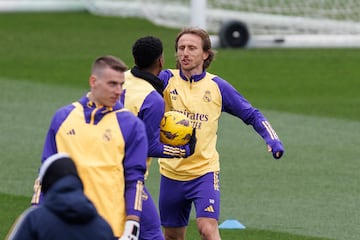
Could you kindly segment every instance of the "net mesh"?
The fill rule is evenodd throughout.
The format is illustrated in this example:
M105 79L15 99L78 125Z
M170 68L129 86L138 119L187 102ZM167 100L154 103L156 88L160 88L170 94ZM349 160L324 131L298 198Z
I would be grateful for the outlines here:
M360 0L207 0L206 19L206 24L209 31L217 32L224 22L230 20L238 20L246 23L252 35L273 34L360 34ZM191 0L85 0L89 9L96 14L109 15L132 16L144 17L157 24L172 27L182 27L190 25L190 21L192 14L196 14L196 9L191 9Z

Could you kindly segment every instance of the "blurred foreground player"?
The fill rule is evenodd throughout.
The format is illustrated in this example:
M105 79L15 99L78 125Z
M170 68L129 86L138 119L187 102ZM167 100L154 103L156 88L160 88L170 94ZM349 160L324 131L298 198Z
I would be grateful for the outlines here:
M44 197L43 203L37 207L34 206L26 210L18 219L7 238L9 240L62 240L66 239L79 240L112 240L114 239L112 230L110 226L97 212L95 207L83 193L83 186L74 163L68 155L63 153L58 153L49 157L41 167L39 177Z

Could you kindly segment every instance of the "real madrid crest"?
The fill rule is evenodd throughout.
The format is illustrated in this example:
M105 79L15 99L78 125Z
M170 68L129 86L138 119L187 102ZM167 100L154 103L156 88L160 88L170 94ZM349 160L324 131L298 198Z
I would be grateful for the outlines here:
M203 98L203 101L206 102L211 102L212 101L211 96L211 92L209 91L205 91Z
M106 129L103 135L103 139L105 142L109 142L112 138L111 130L110 129Z

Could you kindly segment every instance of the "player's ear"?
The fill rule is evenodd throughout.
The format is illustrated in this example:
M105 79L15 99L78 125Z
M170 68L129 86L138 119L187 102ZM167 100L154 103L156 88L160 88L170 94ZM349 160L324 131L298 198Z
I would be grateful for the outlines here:
M96 77L95 75L90 75L89 79L89 83L90 87L93 87L95 85Z
M162 54L159 59L159 65L160 63L159 67L162 69L164 66L165 60L163 54Z
M209 55L209 52L203 52L203 59L204 61L208 59Z

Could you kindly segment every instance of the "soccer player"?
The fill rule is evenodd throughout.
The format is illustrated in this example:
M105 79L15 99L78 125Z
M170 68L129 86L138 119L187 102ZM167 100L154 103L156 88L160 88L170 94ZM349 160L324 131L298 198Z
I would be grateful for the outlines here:
M135 66L130 70L125 73L125 78L124 91L121 97L121 100L125 107L131 111L136 115L144 122L147 134L149 146L147 164L149 166L151 162L151 157L159 157L170 158L187 157L193 154L196 140L195 135L187 145L177 147L164 144L160 142L160 123L164 114L165 106L164 100L162 96L162 92L163 86L161 81L157 76L162 69L164 64L163 47L161 40L152 36L148 36L137 39L134 44L132 50ZM140 239L145 240L160 240L164 239L161 228L160 221L155 204L145 186L144 188L143 211L141 216L140 227Z
M148 146L146 134L143 122L132 113L124 108L119 101L125 79L125 73L127 66L119 59L113 56L103 56L96 59L92 67L89 79L90 91L79 100L58 110L53 117L44 145L42 160L57 152L67 152L74 161L84 184L84 192L95 205L100 214L109 222L116 238L138 240L140 228L139 224L142 207L142 195L144 176L146 169L146 161ZM33 199L34 204L38 202L38 196L35 192Z
M192 124L196 131L197 145L193 155L185 159L171 159L163 158L159 159L161 177L159 201L160 218L166 240L174 239L178 240L185 239L186 228L191 210L192 203L194 203L196 211L196 223L202 240L219 240L220 236L218 228L218 223L220 207L220 195L219 172L220 168L219 155L216 149L218 122L222 112L226 112L239 118L246 124L251 125L259 135L263 138L274 158L278 159L284 154L284 148L282 143L268 121L259 110L253 107L236 89L223 79L206 71L213 59L215 54L211 47L210 39L207 32L198 28L186 28L179 33L175 42L177 69L169 69L161 71L159 78L163 80L164 86L163 92L166 105L166 111L173 110L184 113L192 120Z
M43 240L62 240L66 239L79 240L85 239L90 240L97 240L101 239L108 240L113 240L114 236L110 226L97 212L95 207L84 194L82 181L81 181L74 163L70 157L64 153L58 153L49 157L41 167L39 176L44 195L44 201L42 205L38 207L32 207L28 209L21 215L13 226L6 239L11 240L28 240L32 239Z

